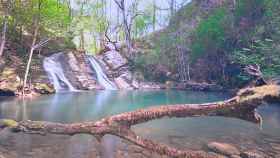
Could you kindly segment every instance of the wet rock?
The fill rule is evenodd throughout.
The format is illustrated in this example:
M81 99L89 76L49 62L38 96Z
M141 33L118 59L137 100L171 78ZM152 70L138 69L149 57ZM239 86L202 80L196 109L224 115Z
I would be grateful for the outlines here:
M267 157L263 154L257 151L253 151L255 150L251 151L246 151L241 153L240 156L243 158L263 158Z
M35 93L36 92L40 94L51 94L55 93L55 90L53 86L45 83L36 83L34 86Z
M139 89L139 81L135 80L132 81L132 85L135 89Z
M166 80L165 85L168 89L171 89L177 86L175 86L176 84L176 82L172 81L167 81Z
M237 148L230 144L216 142L212 142L207 145L207 146L210 150L223 155L228 156L240 155L240 151Z
M131 87L131 85L121 76L122 77L115 78L115 82L117 85L119 89L133 89L133 87Z
M87 55L83 52L67 52L69 53L62 54L60 57L60 63L63 67L63 71L65 72L65 75L69 81L72 85L74 87L77 89L87 90L98 89L103 89L97 82L96 74L94 70L91 67L88 60L87 59Z
M139 88L142 89L162 89L164 86L151 82L142 82L141 84L140 82Z

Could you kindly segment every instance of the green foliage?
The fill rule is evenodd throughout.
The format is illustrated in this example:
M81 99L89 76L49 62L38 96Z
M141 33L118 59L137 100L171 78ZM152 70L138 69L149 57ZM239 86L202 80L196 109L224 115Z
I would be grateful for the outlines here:
M61 43L53 47L60 47L60 44L66 45L66 47L72 48L72 43L71 41L72 37L68 29L71 22L70 11L66 3L61 1L53 0L33 0L27 1L15 0L11 2L11 6L8 12L9 19L8 34L8 38L13 41L23 46L30 45L31 40L23 41L25 35L32 36L37 24L39 28L38 40L44 39L46 38L50 38L54 39L58 37L60 39ZM25 55L27 50L21 48L21 46L18 46L18 51L22 50ZM63 37L65 41L62 41ZM54 46L48 46L51 48Z
M42 5L40 11L40 23L46 31L52 34L52 36L64 36L64 34L68 31L67 29L71 22L71 19L69 15L69 10L66 5L62 4L58 4L57 0L49 0L45 1L42 1Z
M262 10L264 9L265 1L267 0L237 0L236 3L236 8L234 13L237 21L240 21L241 18L248 17L255 19L262 15Z
M225 8L218 8L206 19L201 21L194 33L194 40L193 40L191 48L192 52L191 56L192 60L196 60L198 58L202 56L206 53L214 53L218 51L218 49L221 49L225 43L226 29L228 29L228 23L229 25L228 18L228 14Z
M279 48L275 47L274 42L273 40L269 39L265 39L263 40L259 40L253 41L249 47L247 48L243 48L240 50L236 50L233 54L233 60L239 64L243 65L247 65L256 64L261 66L263 72L266 77L272 77L280 74L280 57Z
M265 14L264 25L266 33L275 41L279 42L280 40L280 9L279 11L280 5L280 1L278 0L265 0Z
M251 33L248 32L248 40L253 42L248 42L242 47L238 48L232 53L233 61L237 63L242 65L257 64L261 66L263 72L266 77L271 77L275 76L280 75L280 47L279 49L280 43L279 39L280 31L280 11L279 9L280 5L280 1L276 0L259 0L255 1L246 0L242 0L238 1L239 5L236 12L236 15L243 17L247 15L260 15L261 13L264 15L258 16L263 18L253 19L258 22L257 25L251 29ZM257 10L260 13L256 13ZM252 18L252 16L248 18Z
M152 19L152 15L151 17L149 13L148 15L146 11L146 14L139 16L136 17L134 23L135 27L135 31L134 29L136 37L140 36L138 35L143 35L149 26L150 24L151 26Z

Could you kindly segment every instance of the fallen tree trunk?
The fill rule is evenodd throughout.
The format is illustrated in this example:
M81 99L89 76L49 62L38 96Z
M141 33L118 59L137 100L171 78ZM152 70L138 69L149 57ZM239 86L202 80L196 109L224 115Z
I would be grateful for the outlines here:
M89 134L95 136L100 141L103 136L108 134L117 136L126 140L134 144L142 147L151 151L156 152L161 155L166 155L172 157L203 158L207 158L218 157L216 156L210 155L206 152L200 151L179 150L160 143L157 143L151 140L145 139L138 136L129 128L132 126L138 124L165 117L173 118L174 117L188 117L211 116L215 116L232 117L250 121L254 123L261 123L261 117L256 113L255 109L262 104L263 101L280 100L280 86L276 85L265 85L265 86L243 89L234 97L226 101L203 104L190 104L174 105L154 107L139 110L131 112L128 112L108 117L96 122L90 122L66 124L32 121L24 121L18 122L11 120L4 120L0 121L0 127L5 128L3 127L9 128L14 132L22 132L32 134L42 134L40 135L51 134L71 135L80 134Z

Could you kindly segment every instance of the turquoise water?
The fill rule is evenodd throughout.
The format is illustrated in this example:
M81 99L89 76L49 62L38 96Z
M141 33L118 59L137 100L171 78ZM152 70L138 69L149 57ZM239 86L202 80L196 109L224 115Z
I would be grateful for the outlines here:
M47 96L42 96L38 98L24 100L14 99L8 99L1 103L0 104L0 117L6 117L17 120L21 120L25 119L50 121L66 123L85 121L94 121L111 115L134 110L151 106L186 103L201 103L222 100L228 96L221 93L211 93L178 91L99 91L97 92L65 93Z
M222 93L212 93L181 91L99 91L97 92L65 93L24 100L12 98L5 99L0 102L0 118L9 118L17 120L29 119L30 120L47 121L67 123L87 121L95 121L110 115L152 106L185 103L199 103L219 101L230 97L226 94ZM245 121L230 118L214 117L188 118L165 119L157 120L142 124L133 127L134 131L141 136L165 143L175 147L184 149L187 148L197 150L205 149L205 145L212 141L216 141L228 143L235 145L242 150L247 150L256 149L268 154L272 157L280 153L280 105L274 104L269 104L258 109L264 120L262 127ZM51 135L45 136L40 136L21 134L14 134L4 130L0 135L0 153L7 157L16 158L28 157L45 158L70 158L79 157L83 158L92 157L112 158L117 157L135 157L134 147L119 139L114 137L108 136L104 138L100 146L92 136L80 135L72 137ZM146 155L142 153L142 157L155 157L157 156Z

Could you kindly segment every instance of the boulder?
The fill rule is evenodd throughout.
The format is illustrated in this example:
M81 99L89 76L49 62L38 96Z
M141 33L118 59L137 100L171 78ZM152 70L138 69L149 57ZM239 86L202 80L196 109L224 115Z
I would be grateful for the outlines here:
M232 156L236 155L236 156L240 155L240 151L237 148L230 144L224 143L214 142L212 142L207 145L207 146L211 151L227 156L231 157Z
M53 86L45 83L35 83L34 88L35 92L41 94L51 94L55 93L55 90Z

